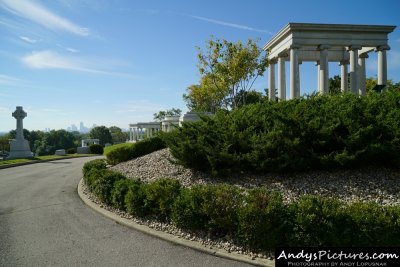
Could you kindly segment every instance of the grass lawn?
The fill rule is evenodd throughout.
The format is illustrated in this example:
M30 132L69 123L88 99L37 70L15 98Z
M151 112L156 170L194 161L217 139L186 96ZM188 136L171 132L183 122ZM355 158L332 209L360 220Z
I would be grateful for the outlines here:
M34 161L49 160L64 158L67 157L73 157L92 156L96 156L92 154L68 154L64 156L53 155L43 156L34 157L32 158L16 159L4 160L0 160L0 166L3 165L9 165L28 162Z

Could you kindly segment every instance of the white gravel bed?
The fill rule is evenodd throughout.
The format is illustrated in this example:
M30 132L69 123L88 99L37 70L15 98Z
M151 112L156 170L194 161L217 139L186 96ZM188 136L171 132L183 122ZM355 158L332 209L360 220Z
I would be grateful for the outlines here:
M164 149L133 160L121 163L110 168L124 174L130 178L136 178L146 182L150 182L162 178L172 178L180 180L183 186L188 187L195 184L218 183L227 183L239 186L245 188L251 188L259 186L263 186L281 192L286 202L292 201L305 194L313 194L338 198L347 202L360 201L372 201L382 205L400 205L400 171L394 169L370 167L354 170L316 171L292 174L277 174L269 173L261 175L251 175L237 174L224 178L215 178L209 174L191 170L179 165L173 163L174 160L168 149Z

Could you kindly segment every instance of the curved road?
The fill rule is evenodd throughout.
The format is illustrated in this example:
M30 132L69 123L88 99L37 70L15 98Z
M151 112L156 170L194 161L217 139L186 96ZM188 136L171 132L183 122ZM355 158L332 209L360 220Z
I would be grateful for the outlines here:
M106 218L84 205L77 194L77 185L81 176L81 171L83 163L94 158L77 158L29 165L4 169L0 169L0 266L251 266L245 264L216 257L183 247L152 237L118 224L111 220Z

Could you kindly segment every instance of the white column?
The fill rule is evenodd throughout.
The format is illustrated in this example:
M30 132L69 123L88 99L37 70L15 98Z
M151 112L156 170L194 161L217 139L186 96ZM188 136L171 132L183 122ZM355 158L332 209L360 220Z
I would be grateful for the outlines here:
M347 66L348 62L347 60L341 60L339 64L341 67L341 92L343 93L348 91L348 70Z
M276 95L275 78L275 67L276 61L275 59L271 59L270 61L269 72L269 100L271 101L275 101Z
M129 129L129 141L132 142L133 140L133 130L131 126Z
M279 100L286 100L286 81L285 64L285 60L284 56L287 56L285 55L281 55L278 59L278 96Z
M298 54L298 52L299 46L292 46L290 50L290 99L293 99L297 97L297 95L300 95L299 82L298 83L299 73Z
M387 83L387 60L386 51L390 49L391 48L387 45L383 45L376 48L376 50L378 53L378 85L386 85Z
M364 53L359 55L358 63L359 65L359 94L361 95L365 95L366 93L366 73L365 58L368 58L368 54L366 53Z
M359 83L358 64L358 50L361 49L361 46L351 46L349 47L350 59L350 91L355 94L358 94Z
M316 62L317 70L317 90L319 94L320 94L324 93L321 91L320 82L320 62L318 61Z
M302 63L302 61L298 61L297 77L296 80L296 89L297 87L296 96L294 97L299 98L300 96L300 66Z
M320 54L320 80L320 89L322 93L328 93L329 91L329 73L328 54L328 50L330 46L326 45L321 45L319 46Z

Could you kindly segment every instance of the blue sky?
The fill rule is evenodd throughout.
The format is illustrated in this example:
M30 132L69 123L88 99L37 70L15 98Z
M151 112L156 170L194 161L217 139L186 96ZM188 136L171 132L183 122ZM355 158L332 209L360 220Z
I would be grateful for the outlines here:
M269 39L289 22L393 25L400 26L400 4L399 0L331 1L292 0L272 1L261 0L233 1L217 0L187 1L85 0L50 0L46 1L0 0L0 131L8 131L15 128L15 119L10 116L17 106L23 106L29 115L24 121L24 127L30 130L57 129L66 128L72 124L78 125L81 120L87 125L93 124L128 128L129 123L152 120L153 113L174 107L187 110L181 96L189 85L198 83L200 77L197 68L196 46L202 47L211 35L233 41L260 38L259 46L263 46ZM400 28L389 34L388 77L397 82L400 78ZM316 70L312 63L302 63L301 68L301 93L309 93L316 89ZM376 55L372 52L367 62L367 76L376 76ZM255 89L261 90L267 87L267 76L257 79ZM330 62L330 77L339 73L339 66Z

